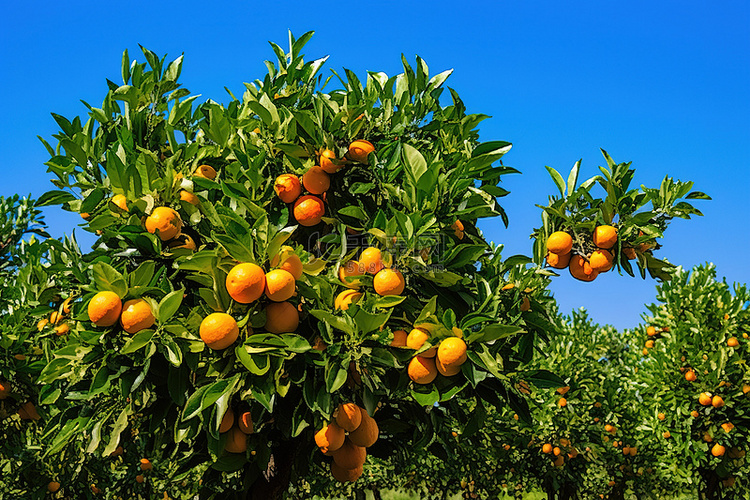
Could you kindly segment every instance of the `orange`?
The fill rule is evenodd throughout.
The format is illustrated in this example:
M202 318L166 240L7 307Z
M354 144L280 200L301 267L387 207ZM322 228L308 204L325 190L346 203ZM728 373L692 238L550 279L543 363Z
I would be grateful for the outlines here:
M201 165L197 167L194 173L194 176L200 177L212 180L216 178L217 174L216 170L212 167L208 165Z
M360 139L352 142L349 146L348 150L348 154L349 158L353 160L361 163L368 164L368 155L375 151L375 147L369 141Z
M338 406L335 415L335 419L338 426L351 433L359 427L363 418L363 412L355 403L343 403Z
M742 388L742 390L743 394L747 394L750 393L750 385L746 384L744 384Z
M522 302L520 308L521 312L526 312L530 310L531 306L530 300L527 295L522 298Z
M566 387L561 387L556 389L556 392L559 394L564 396L570 390L570 386L564 386Z
M390 345L390 346L395 347L406 347L406 342L408 334L405 330L397 330L392 333L394 337Z
M274 302L267 305L265 308L266 317L265 328L268 332L276 334L289 333L295 332L299 325L299 313L296 307L292 304L288 302Z
M630 456L636 456L637 454L637 447L630 447Z
M413 328L407 336L406 343L406 347L411 348L409 349L419 350L424 344L430 336L428 331L422 328ZM433 349L426 351L421 355L428 357L434 357L437 351ZM434 350L434 354L432 351Z
M88 314L89 318L96 326L105 327L111 326L115 324L119 318L122 308L122 302L118 295L111 291L103 291L96 294L91 300L88 305Z
M41 332L44 328L49 322L50 321L46 318L44 318L37 323L37 330Z
M152 465L149 459L143 458L140 461L140 467L142 471L145 471L152 470Z
M345 290L338 294L334 301L335 309L339 309L344 311L348 309L351 304L358 302L361 298L363 294L354 290L348 289L350 290Z
M285 301L293 296L296 290L295 279L291 272L281 269L276 269L266 273L265 288L265 295L271 300L277 302Z
M120 324L127 333L134 334L140 331L151 327L154 323L155 319L148 303L142 299L134 299L124 302L120 319Z
M23 420L40 420L41 418L32 402L26 402L17 410L18 416Z
M658 413L657 418L661 421L665 420L666 417L664 413Z
M727 340L727 346L732 347L737 347L739 344L738 340L736 337L732 337Z
M422 356L415 356L409 363L407 371L410 378L415 383L423 385L428 384L435 380L438 373L435 361L435 359Z
M208 347L214 350L220 350L228 347L236 341L239 335L239 328L234 318L228 314L224 313L211 313L200 323L199 333L201 338Z
M169 240L175 237L179 234L182 227L182 222L178 213L174 210L168 207L156 207L146 219L145 226L148 232L154 234L158 231L159 238L163 241Z
M260 298L263 293L266 286L266 276L262 268L253 263L242 263L233 267L227 275L225 282L228 293L232 299L240 303L246 304L251 303Z
M140 483L144 483L145 479L144 476L139 474L140 475L137 475L135 479L137 483L142 484Z
M645 342L645 347L650 349L654 347L654 342L653 340L649 340Z
M296 254L291 246L282 246L279 253L272 258L270 262L270 265L275 268L283 269L289 272L294 276L295 280L299 280L303 273L303 266L300 257Z
M467 347L465 342L461 338L455 337L449 337L440 342L437 353L437 358L445 368L458 366L462 365L467 359Z
M712 403L712 397L710 393L705 392L700 394L699 399L699 403L704 406L710 406Z
M665 439L669 439L671 437L671 433L669 431L665 431L663 434L663 436Z
M238 426L241 432L247 435L254 433L254 424L252 418L251 412L246 411L241 414L238 419Z
M84 213L80 213L80 215L84 220L88 220L90 218L90 214L86 212L82 212Z
M692 382L696 380L697 380L697 376L693 369L689 369L685 374L685 379L688 381Z
M551 444L547 443L545 443L542 447L542 452L546 454L549 454L553 452L553 447Z
M300 225L307 227L313 226L320 223L325 212L324 202L317 197L312 195L306 195L301 197L294 203L293 213L295 218Z
M463 223L459 220L458 219L451 225L451 229L455 230L454 231L454 235L459 239L463 239L464 235L464 227Z
M299 198L302 192L302 187L299 178L293 174L282 174L275 179L274 186L274 190L279 198L285 203L292 203L298 198Z
M195 206L196 206L200 204L200 200L199 199L195 194L185 190L181 190L180 193L180 200L185 201Z
M349 432L349 440L355 445L367 448L375 444L379 436L379 428L376 422L364 409L360 408L361 416L361 422L355 430Z
M697 418L699 417L699 413L697 411L693 410L692 412L691 410L691 415L693 418Z
M363 267L356 260L352 260L341 266L340 265L338 273L339 278L344 285L350 288L358 288L361 284L360 280L350 278L353 276L359 276L365 274Z
M221 421L219 429L220 433L228 432L234 424L234 413L231 408L228 408L224 414Z
M385 267L382 258L382 254L379 248L373 247L368 247L361 252L359 260L359 263L362 269L367 273L375 275L376 274Z
M727 449L723 446L717 443L711 448L711 454L715 457L719 457L724 455L726 450Z
M0 400L6 399L10 394L10 391L11 387L9 382L0 380Z
M345 430L335 423L330 423L320 429L314 436L315 442L323 453L334 452L340 449L344 445L345 439Z
M225 444L225 451L232 453L245 453L247 449L247 439L246 434L241 431L238 426L233 426L228 432L227 440Z
M549 236L546 243L547 249L549 252L560 255L570 253L572 249L572 237L568 233L561 231L556 231Z
M336 464L344 469L355 469L362 466L366 459L366 449L363 447L357 446L348 439L346 439L343 445L332 454L333 460Z
M647 327L647 335L649 336L653 336L657 334L655 327L651 326Z
M57 492L60 488L60 483L56 481L50 481L47 486L48 491L52 493L53 493Z
M125 196L121 194L116 194L118 195L113 196L111 200L111 202L121 209L122 210L128 213L127 200Z
M302 176L302 183L305 189L310 193L318 195L322 194L328 190L330 186L330 178L327 172L319 166L313 166Z
M319 157L319 164L322 169L329 174L333 174L340 169L342 165L337 164L338 160L336 158L335 152L329 149L325 149L320 152Z
M55 328L55 332L57 336L62 336L68 333L70 329L69 325L67 323L63 323Z
M447 365L441 362L439 359L435 358L436 366L438 373L446 377L452 376L456 375L461 372L461 368L462 364L452 365ZM428 354L432 349L423 353Z
M591 282L598 276L598 272L594 271L582 255L575 255L570 259L569 268L570 274L575 278L581 281L587 282Z
M724 399L717 395L713 397L711 403L713 407L718 408L723 407L724 405Z
M558 269L563 269L568 267L571 257L572 253L556 254L549 251L546 256L546 260L548 264L552 267Z
M376 293L382 296L399 295L404 291L405 285L404 277L400 271L388 268L383 268L374 276L373 283Z
M598 247L604 249L609 249L613 247L617 241L617 230L615 227L608 225L597 226L594 232L593 237L594 244Z
M568 454L569 459L573 459L577 457L578 456L578 452L577 449L573 448L572 448Z
M567 406L567 399L563 397L559 399L558 404L561 408L563 408Z
M613 266L613 256L609 251L601 249L603 250L597 250L592 253L589 262L591 267L593 271L601 273L609 271Z
M611 433L615 433L616 431L616 429L610 424L606 424L604 427L605 431Z
M178 235L167 243L167 247L171 249L181 249L196 250L197 246L195 242L192 237L188 235L183 233Z
M363 471L363 467L361 466L351 469L345 469L341 467L335 462L331 462L331 473L333 477L336 481L343 482L354 482L362 475Z
M721 424L722 429L727 433L734 429L734 425L730 422L726 422L726 423Z

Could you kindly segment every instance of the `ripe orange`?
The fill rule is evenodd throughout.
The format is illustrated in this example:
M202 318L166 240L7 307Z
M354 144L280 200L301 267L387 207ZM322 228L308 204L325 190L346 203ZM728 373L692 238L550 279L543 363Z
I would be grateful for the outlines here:
M91 300L88 305L88 314L89 318L96 326L107 327L114 325L119 318L122 308L122 304L121 300L117 294L111 291L103 291L96 294Z
M113 196L111 200L111 202L121 209L122 210L128 213L127 200L125 196L121 194L116 194L118 195Z
M132 299L125 302L123 306L120 321L122 327L127 333L134 334L140 331L152 327L155 321L155 318L148 303L142 299Z
M699 413L697 411L693 410L692 412L691 410L691 415L693 418L697 418L699 417Z
M613 257L611 253L607 250L601 249L602 250L597 250L592 253L589 262L592 269L597 272L601 273L609 271L613 266Z
M446 377L454 376L461 372L461 368L462 364L454 365L447 365L441 362L439 359L435 358L436 363L436 367L438 371L438 373ZM424 352L427 353L432 350Z
M568 233L561 231L556 231L549 236L546 242L546 246L548 251L555 254L562 255L570 253L572 249L572 237Z
M604 427L605 431L611 433L615 433L616 431L615 427L610 424L606 424Z
M645 344L645 347L650 349L654 347L654 341L652 340L647 340Z
M630 447L630 456L636 456L637 454L637 447Z
M333 461L342 468L348 470L355 469L362 466L366 459L366 449L354 444L348 439L346 439L341 447L336 450L333 454Z
M227 432L231 429L234 424L234 413L230 406L226 411L223 416L220 424L219 431L221 433Z
M458 219L451 225L451 229L455 230L454 231L454 235L459 239L463 239L464 235L464 227L463 223L459 220Z
M149 459L143 458L141 459L140 460L140 467L142 471L145 471L152 470L153 467Z
M737 347L739 344L738 340L736 337L732 337L727 340L727 346L730 347Z
M549 265L554 268L559 269L564 269L568 267L571 257L572 253L558 254L548 252L546 256L546 260Z
M663 434L663 436L665 439L669 439L671 437L671 433L669 431L665 431Z
M711 454L715 457L720 457L724 455L727 448L717 443L711 448Z
M154 234L158 232L158 236L162 241L166 241L175 237L180 233L182 226L182 222L178 213L174 210L168 207L156 207L146 219L145 226L148 232Z
M425 385L434 381L438 374L435 359L422 356L415 356L409 363L407 371L411 380L417 384Z
M465 342L461 338L455 337L448 337L440 342L437 353L437 357L443 366L447 368L459 366L465 362L467 358L467 347Z
M696 380L697 380L697 376L694 370L690 369L685 373L685 376L684 376L686 380L692 382Z
M266 273L265 288L265 295L271 300L277 302L286 301L294 295L296 289L295 278L290 272L283 269L275 269Z
M666 417L664 413L658 413L657 418L661 421L665 420Z
M350 433L358 428L362 421L364 412L354 403L341 403L338 407L335 413L335 420L339 427Z
M700 394L699 399L699 403L704 406L710 406L712 403L712 395L709 393L705 392Z
M137 475L135 479L137 483L141 484L144 483L145 479L144 476L139 474L140 475Z
M400 271L388 268L383 268L374 276L373 283L376 293L382 296L399 295L404 291L405 283L404 277Z
M275 179L274 186L274 190L278 197L285 203L292 203L298 198L299 198L302 192L302 187L299 178L293 174L282 174Z
M349 432L349 439L355 445L367 448L375 444L379 436L379 428L376 422L364 409L360 408L361 416L361 423L354 431Z
M561 449L558 447L554 447L552 452L554 456L559 456L561 453Z
M575 278L581 281L587 282L591 282L598 276L598 272L594 271L582 255L575 255L570 259L569 268L570 274Z
M323 149L319 154L319 164L322 169L329 174L333 174L343 166L333 162L337 162L336 156L335 152L329 149Z
M724 399L717 395L713 397L711 403L713 407L718 408L723 407L724 405Z
M253 263L242 263L233 267L227 275L225 282L226 287L229 294L232 299L240 303L246 304L251 303L260 298L263 293L266 286L266 276L262 268Z
M366 140L355 140L349 145L348 152L348 157L353 160L361 163L368 164L368 155L376 150L373 144Z
M348 309L351 304L359 301L364 294L352 289L347 289L338 294L334 301L335 309L339 309L344 311Z
M57 336L61 336L65 335L69 332L70 328L68 324L66 323L62 323L64 324L59 325L55 328L55 332Z
M41 418L32 402L28 401L28 402L23 403L17 411L19 417L23 420L40 420Z
M180 200L187 202L195 206L199 205L200 204L200 200L199 199L195 194L185 190L181 190L179 194L180 194Z
M367 273L375 275L376 274L385 267L382 258L382 254L379 248L373 247L368 247L362 251L359 259L359 263L363 270Z
M225 451L232 453L245 453L247 449L247 438L246 434L241 431L238 426L233 426L228 432L227 439L225 446Z
M729 488L733 487L736 481L735 477L729 476L731 477L724 478L722 481L723 486Z
M521 312L526 312L530 310L531 306L530 300L529 300L528 296L523 296L522 301L520 308Z
M234 318L228 314L224 313L211 313L200 323L199 333L200 337L208 347L214 350L219 350L227 348L235 342L239 335L239 328Z
M340 265L338 273L339 278L344 285L350 288L359 288L361 283L360 280L350 278L353 276L365 275L365 269L355 260L350 260L346 264Z
M750 393L750 385L746 384L744 384L742 388L742 390L743 394L747 394Z
M561 408L563 408L567 406L567 399L563 397L558 400L558 403Z
M430 336L429 332L422 328L414 328L408 333L406 341L406 347L416 350L419 350L424 344ZM421 354L422 356L429 357L435 357L437 350L433 348Z
M60 483L56 481L50 481L47 486L48 491L52 493L53 493L57 492L60 488Z
M722 429L727 433L734 429L734 425L730 422L726 422L722 424L721 425Z
M570 390L570 386L564 386L566 387L561 387L556 389L556 392L559 394L564 396Z
M167 247L171 249L181 249L196 250L197 246L195 242L191 236L187 234L181 233L167 243Z
M247 435L254 433L254 424L252 418L251 412L246 411L246 412L241 413L238 419L238 426L241 432Z
M208 179L213 180L216 178L217 174L216 170L212 167L208 165L199 165L194 172L194 176Z
M320 449L324 453L334 452L340 449L344 445L345 439L345 433L344 429L335 423L333 422L324 426L316 433L314 437L316 444Z
M394 337L390 345L393 347L406 347L407 332L403 330L397 330L393 332Z
M4 400L5 399L10 395L11 389L10 383L8 381L4 381L0 380L0 400Z
M299 313L296 307L292 304L288 302L272 302L265 307L266 319L265 328L268 332L276 334L289 333L295 332L299 325Z
M649 326L648 328L647 326L647 331L646 331L648 336L655 336L657 333L655 327L651 326Z
M609 249L613 247L617 241L617 230L615 227L608 225L597 226L594 232L593 237L594 244L598 247L604 249Z
M303 265L299 256L295 253L293 247L285 245L281 247L280 252L271 259L270 265L275 268L283 269L289 272L294 276L295 280L299 280L303 273Z
M335 480L341 482L354 482L362 475L363 471L363 467L361 466L351 469L345 469L341 467L334 461L330 465L332 475Z
M307 227L313 226L320 223L325 212L325 205L321 199L312 195L307 195L299 197L293 206L293 213L295 218L300 225Z
M328 190L330 186L330 178L328 173L319 166L313 166L305 172L302 178L302 183L305 189L310 193L318 195L322 194Z
M548 454L552 453L553 449L553 446L549 443L545 443L542 447L542 451L543 453Z
M622 450L623 455L625 456L629 456L630 454L630 447L628 446L624 446Z

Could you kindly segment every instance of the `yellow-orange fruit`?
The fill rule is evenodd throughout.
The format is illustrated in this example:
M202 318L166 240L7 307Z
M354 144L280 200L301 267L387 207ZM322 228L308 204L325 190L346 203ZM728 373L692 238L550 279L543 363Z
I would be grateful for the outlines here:
M141 458L143 459L140 459L140 467L142 471L145 471L152 470L153 467L149 459L145 458Z
M62 310L63 314L68 314L71 312L71 308L70 304L71 304L73 299L72 297L68 297L68 298L64 300L62 306Z
M271 300L277 302L286 301L294 295L296 289L295 278L290 272L282 269L276 269L266 273L265 295Z
M322 452L326 453L330 452L334 452L340 449L344 445L345 439L345 430L335 423L332 422L320 429L314 436L315 442Z
M154 234L158 232L158 236L162 241L166 241L175 237L180 233L182 226L182 222L178 213L174 210L168 207L156 207L146 219L145 226L148 232Z
M406 339L406 347L416 350L419 350L430 337L429 331L418 327L411 330ZM433 347L422 353L421 356L433 358L437 353L437 349Z
M357 446L348 439L346 439L341 447L336 450L333 454L333 460L336 464L344 469L355 469L362 466L366 459L366 449L363 447Z
M590 257L589 262L592 270L596 272L601 273L609 271L613 266L613 255L607 250L601 249L593 252Z
M373 280L373 285L376 292L377 293L382 296L401 295L405 287L405 282L404 277L400 271L387 268L380 270L375 276Z
M557 387L556 392L559 394L563 396L569 392L570 388L570 386L566 386L558 388Z
M726 450L727 449L723 446L717 443L711 448L711 454L715 457L719 457L724 455Z
M265 329L271 333L278 334L295 332L299 324L299 313L296 307L292 304L288 302L274 302L267 305L265 309L266 317Z
M335 309L347 310L352 303L358 302L361 298L363 294L352 289L348 289L343 291L336 296L334 303Z
M52 493L53 493L57 492L60 488L60 483L56 481L50 481L47 486L48 491Z
M463 339L456 337L449 337L441 341L438 348L437 355L438 360L446 367L459 366L465 362L467 358L467 346Z
M406 341L408 335L406 331L402 330L397 330L392 333L394 337L390 345L390 346L395 347L406 347Z
M415 383L423 385L431 383L437 376L438 372L434 358L429 358L422 356L415 356L410 362L407 369L410 379Z
M55 332L57 336L61 336L65 335L69 332L70 328L68 324L66 323L62 323L55 328Z
M200 200L199 199L195 194L185 190L181 190L179 194L180 194L180 200L185 201L195 206L199 205L200 204Z
M575 278L581 281L587 282L591 282L598 276L598 272L594 271L582 255L575 255L570 259L569 268L570 274Z
M171 249L183 249L194 250L198 249L196 243L191 236L187 234L181 233L171 240L167 242L167 247Z
M228 293L232 299L240 303L246 304L251 303L260 298L264 291L266 286L266 275L261 267L251 263L240 263L232 268L227 275L225 282Z
M567 399L563 397L558 400L558 405L561 407L566 407L567 405Z
M144 483L145 479L144 476L139 474L139 475L136 476L135 481L140 484Z
M672 436L671 435L670 431L666 431L663 433L663 437L666 439L668 439Z
M530 310L531 306L530 300L527 296L523 296L522 301L520 308L521 312L526 312Z
M365 271L358 261L352 260L345 263L347 264L340 265L338 273L339 278L343 284L349 288L355 289L360 287L361 281L357 279L352 279L352 276L357 276L364 275Z
M278 197L285 203L291 203L298 199L302 192L302 186L298 177L293 174L282 174L275 179L274 186L274 190Z
M443 363L436 357L435 360L436 366L438 373L442 375L447 377L456 375L461 372L461 367L463 363L455 365L447 365Z
M116 194L118 195L113 196L111 200L111 202L117 206L117 207L126 212L128 212L127 201L126 197L125 196L121 194Z
M658 413L657 418L661 421L665 420L666 417L664 413Z
M363 412L355 403L343 403L338 406L335 417L336 423L347 432L351 432L357 429L361 424L363 417Z
M128 333L133 334L145 329L150 328L155 322L155 318L148 303L142 299L132 299L125 302L123 306L120 321L122 328Z
M704 406L708 406L712 404L712 397L710 393L705 392L700 394L699 399L699 403Z
M606 424L604 427L605 431L611 433L617 432L616 431L616 429L610 424Z
M361 163L368 164L368 155L376 150L375 149L373 144L366 140L354 140L349 146L348 150L348 154L349 158L353 160Z
M121 300L117 294L111 291L103 291L96 294L91 300L88 305L88 312L89 318L96 326L105 327L111 326L115 324L119 318L122 310L122 304Z
M649 340L645 342L645 347L650 349L654 347L654 342L653 340Z
M731 432L734 428L734 424L733 424L730 422L726 422L722 424L721 425L722 429L727 433Z
M724 405L724 399L717 395L712 397L712 401L711 403L713 407L718 408L723 407Z
M319 166L313 166L302 176L302 183L305 189L310 193L318 195L322 194L328 190L330 186L330 178L327 172Z
M548 238L546 244L547 249L549 252L561 255L570 253L572 249L572 237L568 233L561 231L555 231Z
M382 258L382 254L379 248L373 247L368 247L361 252L359 260L359 263L364 272L375 275L376 274L385 267Z
M379 428L375 420L371 417L369 415L366 410L360 408L361 416L361 421L357 428L349 433L349 440L355 445L367 448L372 446L377 440L379 436Z
M200 177L212 180L216 178L217 174L216 170L212 167L208 165L199 165L194 172L194 176Z
M41 332L44 328L49 322L50 321L46 318L42 318L37 324L37 330Z
M730 347L737 347L739 344L738 340L736 337L732 337L727 340L727 346Z
M306 195L298 198L294 204L293 211L294 217L300 225L308 227L313 226L321 222L322 218L325 213L325 205L321 199L313 195Z
M697 411L693 410L692 412L691 410L691 415L693 418L697 418L699 417L699 413Z
M549 443L545 443L542 447L542 452L546 454L551 454L553 450L553 446Z
M319 157L319 164L322 169L329 174L333 174L340 169L342 165L338 165L335 161L337 161L336 157L335 152L329 149L325 149L320 152Z
M237 426L233 426L227 433L227 440L225 444L225 451L232 453L245 453L247 449L247 436Z
M303 265L299 256L296 254L291 246L282 246L279 253L272 258L270 262L272 267L282 269L288 271L294 276L295 280L299 280L303 273Z
M598 247L604 249L610 249L617 243L617 230L615 227L608 225L597 226L594 232L593 237L594 244Z
M459 239L463 239L464 235L464 227L463 223L459 220L458 219L451 225L451 229L455 230L454 231L454 235Z
M246 412L241 413L238 419L238 426L241 432L248 435L254 433L254 424L252 418L251 412L246 411Z
M693 381L697 380L697 376L694 370L690 369L691 370L687 370L684 376L687 381L693 382Z
M228 432L234 424L234 413L232 409L228 408L224 414L221 421L219 429L220 433Z
M564 269L568 267L571 257L572 253L558 254L548 252L546 256L546 260L549 265L554 268L559 269Z
M657 333L655 327L651 326L647 327L647 335L650 336L655 336Z
M341 467L334 461L330 465L332 475L335 480L341 482L354 482L361 476L363 472L363 468L362 466L352 469L345 469Z
M224 313L211 313L201 323L199 330L200 337L208 347L214 350L220 350L228 347L236 341L239 335L239 328L234 318L228 314Z

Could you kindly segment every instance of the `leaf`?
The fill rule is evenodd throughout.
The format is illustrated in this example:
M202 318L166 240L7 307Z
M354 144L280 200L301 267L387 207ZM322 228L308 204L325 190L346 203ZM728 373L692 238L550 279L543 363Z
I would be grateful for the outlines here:
M121 298L125 296L128 289L126 281L121 273L105 262L96 262L93 266L93 277L98 291L112 291L118 295Z
M339 364L336 359L330 358L325 369L325 378L326 388L329 393L333 393L343 386L347 379L348 357L345 363Z
M178 289L166 295L159 303L157 312L157 316L160 323L165 323L171 319L178 310L182 302L185 291L184 289Z
M411 180L411 183L415 188L419 179L427 170L427 165L426 161L420 152L412 146L408 144L403 144L402 151L402 158L406 167L405 170L408 173Z
M424 385L418 385L414 384L411 389L411 393L416 402L422 406L433 406L440 401L440 395L438 390L434 384Z
M582 160L579 159L574 165L568 177L567 186L567 195L569 198L575 190L575 186L578 178L580 166Z
M248 353L244 346L239 346L235 348L235 354L245 368L253 374L260 376L268 372L271 365L269 356L257 354L252 355Z
M310 311L310 314L330 325L332 328L343 331L347 333L354 334L355 330L352 320L349 316L336 316L326 311L316 309Z
M76 199L74 195L68 192L59 190L46 191L36 202L35 206L39 207L53 205L60 205L65 203Z
M178 367L182 364L183 359L183 355L182 351L179 346L172 338L168 336L162 337L162 342L167 352L167 359L173 366Z
M121 354L129 354L134 352L140 349L150 342L154 335L156 331L149 329L145 329L147 330L142 330L134 335L134 336L127 341L120 351Z
M564 380L557 375L547 370L536 370L524 375L524 379L539 388L557 388L564 387L566 384Z
M552 179L559 191L561 196L565 197L565 190L566 188L565 183L562 177L553 167L545 166L550 175Z

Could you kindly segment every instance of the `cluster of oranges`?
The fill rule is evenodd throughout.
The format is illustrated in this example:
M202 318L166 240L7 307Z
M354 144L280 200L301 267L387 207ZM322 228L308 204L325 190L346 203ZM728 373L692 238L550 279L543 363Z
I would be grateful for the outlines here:
M295 219L300 225L308 227L319 224L325 212L325 194L330 186L330 174L334 174L346 163L346 159L337 159L335 152L329 149L322 149L318 155L318 165L311 166L303 175L301 180L297 175L287 173L276 177L274 184L274 190L279 198L285 203L294 205L292 211ZM367 140L355 140L349 146L347 157L351 160L366 164L369 154L375 151L375 147ZM302 195L303 188L310 194Z
M425 385L434 381L439 373L444 376L452 376L459 373L463 364L467 359L467 346L462 337L461 329L454 328L454 336L441 340L438 346L430 348L413 357L407 368L408 377L416 384ZM431 336L428 325L413 328L407 335L405 330L394 331L394 338L390 346L420 350Z
M646 357L648 354L650 349L654 347L656 341L662 333L668 333L670 330L668 326L663 327L658 330L653 326L648 326L646 332L648 337L644 345L642 353ZM695 375L693 372L693 376Z
M568 268L573 277L582 281L591 282L601 273L609 271L613 267L614 257L611 250L617 242L618 237L616 227L609 225L603 225L596 227L592 236L593 244L597 247L594 251L586 255L573 252L573 238L569 233L562 231L553 232L548 238L546 244L547 251L546 260L551 267L558 269ZM632 248L624 248L623 250L630 259ZM634 251L631 258L635 258Z
M60 309L51 313L49 319L45 318L41 319L37 324L37 331L42 332L47 325L54 327L55 335L60 336L66 335L70 330L70 326L65 322L60 323L64 318L65 315L70 314L71 310L71 305L73 298L71 297L64 300Z
M339 405L333 416L333 421L323 426L315 435L315 442L322 453L333 458L331 465L331 473L336 480L342 482L354 482L361 476L367 453L367 448L375 444L379 436L379 429L376 422L365 409L360 407L353 403L344 403Z
M219 431L222 434L226 434L227 438L224 449L228 452L233 453L245 453L247 449L247 435L254 433L254 426L251 414L248 410L240 413L236 419L235 414L231 408L228 408L221 420Z
M622 447L622 452L624 456L636 457L637 453L637 446L631 446L626 444L621 440L615 439L612 443L613 447L617 448ZM604 424L604 431L614 436L617 434L618 430L614 425L610 424ZM605 435L603 439L604 442L608 442L610 438Z
M362 251L358 260L351 260L339 266L338 276L343 285L348 288L338 294L334 301L334 309L347 310L350 304L358 301L363 295L359 290L362 284L358 277L368 274L374 275L373 280L373 287L380 296L401 295L405 288L405 280L403 275L399 270L391 268L385 261L381 250L375 247L368 247ZM390 262L389 256L386 260Z
M90 301L88 305L88 315L91 322L100 327L110 327L119 321L123 330L130 334L134 334L153 326L155 322L155 318L148 302L142 298L130 299L123 304L120 298L114 291L100 291Z
M554 446L550 443L546 443L542 445L541 450L543 454L551 455L553 465L557 467L562 467L565 462L565 455L567 455L568 459L573 459L578 456L578 452L576 448L572 446L570 440L562 437L559 441L559 446Z

